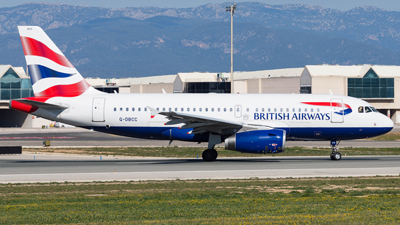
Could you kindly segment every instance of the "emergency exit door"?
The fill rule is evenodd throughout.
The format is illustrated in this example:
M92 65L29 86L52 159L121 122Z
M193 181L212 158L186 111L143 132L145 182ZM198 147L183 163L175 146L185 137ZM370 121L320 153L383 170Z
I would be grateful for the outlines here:
M242 114L242 109L241 105L235 105L234 112L236 118L240 118Z
M105 98L93 98L92 113L92 121L95 122L104 122L105 120L105 115L104 117L105 111L105 107L104 109L105 102Z

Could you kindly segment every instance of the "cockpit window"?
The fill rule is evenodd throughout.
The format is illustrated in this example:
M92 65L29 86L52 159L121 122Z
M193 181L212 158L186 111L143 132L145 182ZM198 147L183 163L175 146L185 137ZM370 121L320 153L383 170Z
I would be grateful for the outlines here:
M361 106L359 107L358 108L358 113L363 113L364 112L364 108L365 107Z
M371 106L370 108L375 112L378 112L375 108Z
M366 106L365 107L365 112L368 113L372 112L372 109L370 107Z

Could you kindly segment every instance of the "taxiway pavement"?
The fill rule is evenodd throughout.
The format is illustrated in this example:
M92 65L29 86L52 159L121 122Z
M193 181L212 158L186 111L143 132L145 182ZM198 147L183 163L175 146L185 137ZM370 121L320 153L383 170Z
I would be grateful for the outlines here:
M56 147L67 147L110 146L114 147L119 146L147 147L162 146L168 146L170 140L150 140L118 136L77 128L61 128L35 129L7 128L9 129L0 129L0 146L12 146L19 145L25 147L39 147L43 146L43 141L50 140L51 146ZM359 140L345 140L340 143L339 147L374 147L378 148L387 147L389 148L400 147L400 141L381 141ZM306 147L330 147L330 141L287 141L286 146L291 147L295 146ZM171 145L173 146L190 147L207 147L207 143L201 143L199 144L192 142L173 141ZM393 132L398 132L400 128L397 124ZM223 146L222 142L219 146Z

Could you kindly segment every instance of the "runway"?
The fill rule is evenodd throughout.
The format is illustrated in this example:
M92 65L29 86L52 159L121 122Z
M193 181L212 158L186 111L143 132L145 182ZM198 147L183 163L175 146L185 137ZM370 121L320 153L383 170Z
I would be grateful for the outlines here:
M213 162L205 162L200 159L159 159L126 157L122 158L112 157L86 156L54 155L42 155L24 154L15 156L9 155L0 157L0 183L62 182L119 181L155 180L218 179L263 178L306 177L334 177L390 175L398 176L400 172L400 156L370 156L344 157L339 161L333 161L326 157L280 157L234 158L220 158Z

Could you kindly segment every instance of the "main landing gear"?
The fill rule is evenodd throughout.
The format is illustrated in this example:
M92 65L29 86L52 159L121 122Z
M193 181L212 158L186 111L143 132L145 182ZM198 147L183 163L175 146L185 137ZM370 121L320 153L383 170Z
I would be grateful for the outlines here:
M204 152L203 150L202 156L203 160L207 162L215 161L218 156L218 154L216 150L214 148L215 145L221 143L221 136L222 135L209 133L208 150L207 148Z
M330 156L331 160L339 160L341 159L341 155L340 153L339 151L338 153L339 149L337 146L340 142L340 140L338 144L336 140L332 140L331 143L331 148L332 152Z
M216 160L216 159L218 155L217 151L214 149L208 149L204 151L203 150L202 156L203 160L208 162Z

